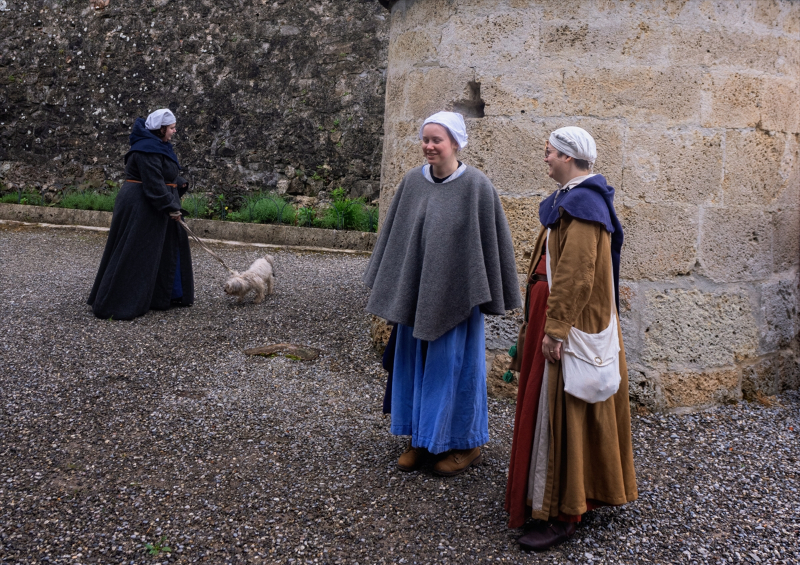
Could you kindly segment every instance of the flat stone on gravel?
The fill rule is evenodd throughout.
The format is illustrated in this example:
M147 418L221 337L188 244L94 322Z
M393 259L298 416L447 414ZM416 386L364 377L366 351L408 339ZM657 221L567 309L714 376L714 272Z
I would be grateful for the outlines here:
M2 563L168 563L341 564L410 563L798 563L800 536L799 458L800 398L796 392L779 395L772 406L745 402L687 415L635 414L632 424L640 500L620 508L602 508L587 515L572 541L543 554L522 553L515 542L521 531L508 531L503 506L515 404L502 400L489 400L491 441L484 447L485 463L455 478L435 477L429 469L402 474L394 465L406 442L389 434L389 419L381 414L385 377L368 335L367 290L360 281L367 256L273 250L277 292L260 304L238 304L221 291L226 272L200 248L192 248L197 291L195 306L151 313L129 322L95 319L86 303L107 235L78 229L43 229L4 224L0 226L0 555ZM272 343L301 344L321 350L314 361L245 355L244 350ZM213 245L232 267L243 269L266 251L257 247Z

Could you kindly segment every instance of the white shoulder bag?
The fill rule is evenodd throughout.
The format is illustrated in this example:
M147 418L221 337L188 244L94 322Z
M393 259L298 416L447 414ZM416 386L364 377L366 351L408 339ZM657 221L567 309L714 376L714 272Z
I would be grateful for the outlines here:
M608 327L599 333L589 334L572 327L567 337L562 344L562 356L561 360L566 392L588 403L595 403L605 401L618 391L621 379L619 369L619 345L618 328L614 295L614 284L612 279L611 290L611 317ZM550 230L548 230L546 243L547 255L547 269L548 287L552 288L552 278L550 264L549 241Z

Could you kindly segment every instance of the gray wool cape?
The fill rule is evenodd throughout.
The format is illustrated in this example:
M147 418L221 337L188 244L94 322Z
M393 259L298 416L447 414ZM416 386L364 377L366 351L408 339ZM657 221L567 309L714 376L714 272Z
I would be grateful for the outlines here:
M179 176L178 164L163 155L133 151L126 156L125 178L142 181L138 183L124 182L115 201L111 225L106 245L88 301L97 317L106 319L127 320L140 316L152 309L159 310L169 309L172 305L171 297L179 253L183 296L179 305L189 306L194 302L194 285L190 247L187 235L177 222L170 219L169 213L181 210L181 197L185 190L185 180ZM169 187L166 183L176 184L182 188Z
M485 314L499 315L522 305L510 230L499 197L490 180L478 169L469 166L462 175L446 184L427 181L420 166L406 174L399 186L388 211L363 279L372 290L366 310L391 322L413 327L413 337L426 341L433 341L467 319L475 305Z

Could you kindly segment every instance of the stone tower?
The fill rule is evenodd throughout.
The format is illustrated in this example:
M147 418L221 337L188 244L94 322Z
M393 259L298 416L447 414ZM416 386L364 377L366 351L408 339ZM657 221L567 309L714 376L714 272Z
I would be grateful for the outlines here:
M483 170L497 187L512 227L520 272L526 269L525 251L531 247L538 230L537 210L540 200L555 188L543 165L543 147L550 131L565 125L580 125L596 137L599 156L596 167L617 190L616 207L626 232L622 263L621 311L633 399L657 409L684 409L798 386L798 265L800 258L800 2L788 0L717 2L693 0L620 1L616 0L380 0L391 13L380 209L386 210L403 172L422 163L416 135L422 119L440 109L454 109L466 115L470 140L462 160Z

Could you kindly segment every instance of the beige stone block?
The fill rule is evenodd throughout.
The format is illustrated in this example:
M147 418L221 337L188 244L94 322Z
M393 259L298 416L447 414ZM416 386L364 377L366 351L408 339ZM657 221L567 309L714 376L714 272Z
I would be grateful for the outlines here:
M594 171L604 175L609 183L618 186L622 178L622 150L623 128L618 122L585 118L572 118L532 119L527 117L503 118L488 117L481 119L472 119L467 121L469 144L462 153L463 161L480 169L490 178L500 193L517 196L548 195L557 188L555 182L547 176L547 168L544 162L544 147L551 131L566 125L576 125L584 128L595 137L598 149L598 157Z
M772 227L769 215L765 213L761 207L752 206L705 207L702 218L699 255L702 273L717 282L736 282L757 280L769 277L772 271Z
M683 367L687 366L710 367L730 366L739 361L754 357L758 347L758 328L747 291L709 293L694 289L668 289L645 291L641 315L644 337L641 361L650 366L663 364L669 367Z
M461 154L462 161L481 169L490 179L500 194L520 196L543 195L555 189L555 184L547 176L543 165L537 165L542 155L544 144L544 130L540 125L532 124L530 120L488 117L480 119L468 120L467 126L470 142Z
M617 18L591 17L584 19L565 19L543 20L541 26L541 55L543 65L554 64L564 67L564 62L569 61L579 64L583 67L606 67L618 65L651 65L664 66L668 64L669 43L665 36L665 29L658 26L652 26L650 22L633 17Z
M739 398L739 388L740 370L735 368L697 372L688 371L684 372L672 372L662 374L659 379L665 403L665 408L695 407L711 405Z
M795 207L779 210L771 213L773 230L773 272L780 273L798 266L798 257L800 257L800 209Z
M452 109L453 102L464 99L468 94L468 85L474 78L474 73L471 69L459 70L436 67L415 69L407 73L405 90L406 96L405 115L407 119L416 120L419 126L425 118L438 111Z
M450 0L427 0L423 1L401 0L393 6L391 14L391 24L392 30L409 30L424 27L441 28L456 13L457 7L455 3Z
M800 42L794 39L766 34L760 35L740 27L714 27L707 29L694 27L672 26L667 37L670 59L674 64L687 66L726 67L730 70L738 70L777 73L796 76L797 68L800 63Z
M495 74L487 72L478 73L475 78L480 84L480 90L481 98L485 104L484 112L487 117L523 117L528 118L546 115L551 109L544 103L552 98L551 92L561 91L561 70L546 72L531 72L528 80L519 81L519 75L515 73Z
M668 277L688 274L696 264L697 250L699 211L696 206L668 203L652 204L642 203L635 206L617 206L617 212L623 227L625 237L621 260L621 277L631 280L658 280Z
M762 326L760 331L761 339L761 352L766 353L789 347L796 338L800 329L798 317L798 279L796 275L768 281L760 286L760 302Z
M766 75L762 73L752 74L741 72L711 72L706 78L704 88L710 97L711 103L710 111L705 111L702 123L704 127L747 128L758 127L762 129L796 133L800 127L800 109L798 80L796 70L791 77L783 77Z
M513 372L513 379L510 383L506 383L503 379L503 375L507 372L511 359L505 350L495 351L491 350L487 350L486 356L487 372L487 393L490 398L516 400L519 382L518 379L518 373Z
M800 132L800 82L796 75L791 78L765 78L762 83L762 91L760 99L761 115L761 127L767 130L795 133Z
M755 7L753 17L756 22L760 23L771 30L780 30L787 34L795 36L800 32L800 6L797 2L789 0L757 0Z
M800 159L797 142L790 135L760 130L730 131L726 132L725 151L725 174L723 182L724 202L736 205L745 205L766 206L774 202L789 186Z
M526 274L530 259L525 254L532 252L541 227L538 217L538 210L541 197L517 197L501 196L500 199L511 231L517 267L517 271Z
M704 87L709 93L711 101L711 110L704 114L702 123L704 127L751 128L758 126L761 119L761 103L762 81L761 77L742 73L712 72L706 78L706 83Z
M392 34L388 47L388 59L396 64L409 66L429 63L436 60L437 56L436 46L428 32L424 31L413 30L397 34Z
M532 68L538 57L539 43L539 23L534 10L515 10L494 2L492 7L482 9L476 6L464 5L457 15L450 18L447 24L438 30L441 36L440 56L449 64L501 73L518 71L522 69Z
M615 69L570 69L565 72L563 98L561 112L565 114L589 115L606 118L625 118L634 124L656 122L672 125L678 125L699 122L701 113L701 89L703 82L702 72L695 68L673 67L664 68L648 67L631 67Z
M717 201L720 196L723 164L722 133L708 130L663 130L651 128L636 128L628 131L625 141L625 165L623 176L622 194L625 202L644 201L650 203L664 201L697 204Z

